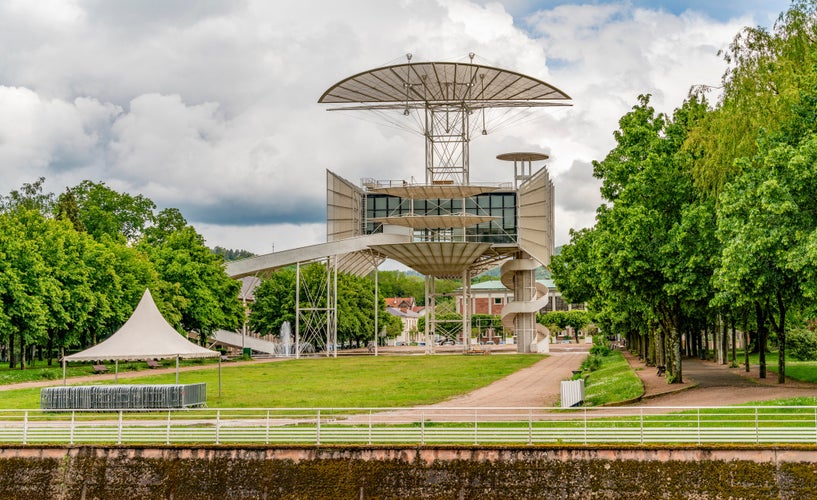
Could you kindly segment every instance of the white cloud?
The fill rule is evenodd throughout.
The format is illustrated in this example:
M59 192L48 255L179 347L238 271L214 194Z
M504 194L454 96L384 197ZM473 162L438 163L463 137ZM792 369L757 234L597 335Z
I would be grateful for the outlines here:
M70 102L58 99L43 99L35 92L26 88L0 86L0 143L0 180L4 185L16 187L25 182L33 181L39 176L59 176L66 170L91 166L100 161L100 156L104 154L104 138L111 123L120 110L109 104L103 104L91 98L77 98Z
M497 154L517 150L540 150L550 154L549 168L560 191L557 195L557 243L565 243L569 227L593 224L593 181L587 170L591 160L602 159L611 146L618 118L634 104L639 93L653 93L656 109L668 112L678 106L692 83L717 83L724 65L715 55L750 18L721 23L691 12L679 15L633 7L626 2L597 5L567 5L540 11L523 20L513 18L505 4L491 1L435 0L304 2L203 0L193 3L178 0L109 2L102 0L27 2L15 0L0 4L0 155L0 179L9 190L44 174L54 192L85 179L103 181L115 189L144 194L163 207L177 207L214 245L263 251L280 240L293 247L323 240L324 170L328 168L356 183L362 177L390 178L423 177L423 138L368 121L355 113L328 113L316 102L324 90L342 78L376 66L403 62L408 51L416 60L466 60L469 52L477 53L476 62L517 70L552 83L574 97L574 107L534 110L535 120L519 121L473 140L471 154L474 180L510 180L510 169L494 159ZM513 12L530 11L537 2L513 1Z

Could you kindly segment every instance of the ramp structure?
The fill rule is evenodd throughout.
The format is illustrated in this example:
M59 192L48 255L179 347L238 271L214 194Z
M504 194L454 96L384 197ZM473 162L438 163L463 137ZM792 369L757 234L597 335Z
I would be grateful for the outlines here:
M432 352L440 330L451 336L454 329L437 316L435 278L461 278L463 314L457 325L465 349L470 349L470 277L508 262L501 277L514 291L515 302L506 308L504 324L515 331L519 352L538 351L543 331L537 331L535 316L547 291L536 288L534 268L548 264L553 251L553 185L545 167L534 172L531 164L548 158L542 153L509 153L496 158L514 162L513 182L476 183L471 181L469 145L476 131L486 136L496 123L493 113L500 109L500 121L511 111L541 107L569 105L570 96L550 84L516 72L473 63L474 54L469 54L470 62L412 62L410 53L406 63L367 70L342 80L325 91L318 102L331 105L330 111L371 112L398 126L413 129L425 139L424 179L418 182L411 176L398 180L362 179L361 187L327 170L327 244L249 259L228 264L228 273L237 278L308 260L325 259L329 284L339 269L361 275L374 271L385 258L393 259L425 275L426 352Z

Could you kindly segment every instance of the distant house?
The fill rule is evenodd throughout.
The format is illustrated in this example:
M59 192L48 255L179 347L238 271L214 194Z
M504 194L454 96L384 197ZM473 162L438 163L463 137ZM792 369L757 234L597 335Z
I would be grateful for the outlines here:
M400 318L403 326L401 333L392 342L408 344L419 340L418 323L418 319L424 315L425 311L424 307L416 305L414 297L395 297L386 299L386 311L390 314Z
M505 304L513 301L513 292L505 287L500 281L485 281L471 285L471 314L479 314L500 315ZM564 301L560 293L551 279L541 279L536 281L548 287L548 305L539 311L543 313L555 311L585 310L584 304L569 304ZM457 313L462 313L462 299L458 298L456 303Z

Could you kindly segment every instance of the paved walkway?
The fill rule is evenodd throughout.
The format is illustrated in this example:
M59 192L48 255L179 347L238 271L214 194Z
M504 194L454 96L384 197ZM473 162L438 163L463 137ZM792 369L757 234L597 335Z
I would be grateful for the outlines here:
M560 397L560 382L570 378L573 370L577 370L586 356L590 346L567 344L553 349L549 356L529 367L518 371L489 385L432 406L449 408L460 407L552 407Z
M776 374L769 372L766 379L760 379L758 367L752 365L749 373L745 372L743 367L733 368L710 361L703 361L696 358L684 358L683 363L683 384L667 384L664 376L658 377L656 367L646 367L644 363L626 350L623 354L644 384L645 391L640 401L633 403L640 406L720 406L797 397L817 397L817 384L795 381L790 379L784 384L778 384Z

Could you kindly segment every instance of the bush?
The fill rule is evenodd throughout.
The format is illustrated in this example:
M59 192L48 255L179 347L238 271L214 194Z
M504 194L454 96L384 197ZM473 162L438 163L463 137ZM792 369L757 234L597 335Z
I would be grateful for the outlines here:
M608 342L604 335L595 335L593 338L593 345L590 350L591 356L605 356L609 355L611 351L609 347Z
M817 333L806 329L793 329L787 332L786 341L788 355L793 359L799 361L813 361L817 360Z
M591 354L582 362L581 367L582 371L586 371L591 372L597 370L601 365L601 357L596 355Z

